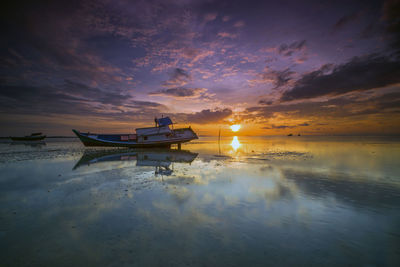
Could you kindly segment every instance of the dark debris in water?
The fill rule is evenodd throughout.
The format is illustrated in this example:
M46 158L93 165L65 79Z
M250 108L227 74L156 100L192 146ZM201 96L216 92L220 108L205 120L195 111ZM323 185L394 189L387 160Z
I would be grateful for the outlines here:
M283 152L268 152L259 154L257 158L260 159L268 160L269 159L288 158L292 159L297 158L302 158L300 159L308 158L312 158L312 155L308 153L302 152L290 151L287 151Z

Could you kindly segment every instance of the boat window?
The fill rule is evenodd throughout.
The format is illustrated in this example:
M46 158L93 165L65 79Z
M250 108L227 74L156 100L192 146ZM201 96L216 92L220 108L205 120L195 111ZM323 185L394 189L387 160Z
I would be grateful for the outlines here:
M147 140L148 137L146 136L144 136L144 140Z

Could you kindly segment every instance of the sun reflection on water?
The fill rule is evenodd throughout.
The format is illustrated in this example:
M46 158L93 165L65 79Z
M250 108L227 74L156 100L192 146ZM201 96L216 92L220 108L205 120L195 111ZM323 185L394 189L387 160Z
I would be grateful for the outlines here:
M241 145L241 143L239 141L237 136L234 136L232 140L231 145L235 152Z

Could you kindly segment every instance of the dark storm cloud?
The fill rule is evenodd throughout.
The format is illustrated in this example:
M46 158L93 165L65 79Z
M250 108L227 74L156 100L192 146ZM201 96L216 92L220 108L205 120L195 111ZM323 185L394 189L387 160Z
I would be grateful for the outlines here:
M79 64L79 62L76 62L77 58L66 55L65 47L68 43L59 42L63 37L61 33L61 29L57 32L56 27L61 25L61 20L66 17L60 13L56 5L52 4L46 5L39 0L35 5L27 3L22 4L12 4L6 9L2 9L1 25L3 36L7 38L2 38L0 44L6 48L3 52L7 53L8 49L13 49L29 60L38 60L45 55L58 63L69 66ZM69 15L70 8L64 11ZM52 23L46 23L46 20L52 21ZM36 13L41 10L40 16ZM58 19L54 18L59 15Z
M328 100L319 102L313 101L288 104L279 104L267 106L249 107L243 115L243 119L250 120L257 118L263 120L272 118L279 114L288 118L301 119L301 118L328 119L340 118L340 119L377 114L395 114L400 112L400 93L392 92L377 96L373 95L367 98L359 96L345 97L340 97L332 98ZM300 126L308 126L307 123L297 125Z
M97 88L88 86L84 84L75 82L69 80L65 80L64 88L63 93L79 97L83 100L88 100L101 103L103 104L122 105L130 99L129 95L116 92L110 90L104 91Z
M268 77L272 79L274 84L276 88L286 85L291 79L291 77L294 73L294 72L289 70L289 68L286 69L282 71L273 71L266 73L266 76L264 77Z
M207 91L205 88L192 88L176 87L178 88L173 88L158 90L160 91L150 92L149 95L156 95L173 97L178 98L196 98L200 97L203 93Z
M232 110L228 108L224 108L226 109L220 109L212 110L208 109L197 112L193 114L188 114L187 116L187 120L191 122L201 124L216 123L220 122L231 115L232 115Z
M1 109L2 111L15 109L16 111L19 110L28 111L29 107L32 107L30 114L31 113L36 111L36 107L41 107L40 110L47 110L50 108L56 107L56 111L62 112L65 107L65 103L71 103L82 100L82 98L70 95L67 95L48 87L24 86L0 85L0 97ZM57 102L57 106L53 104Z
M297 81L292 89L284 92L281 98L282 101L288 101L302 99L308 99L328 95L339 95L354 91L364 91L369 89L382 87L400 82L400 61L390 59L386 57L374 55L360 57L356 57L347 63L335 67L331 73L325 74L321 69L307 74Z
M273 84L275 88L278 88L287 85L292 79L292 75L296 73L292 71L288 68L287 68L283 70L270 70L270 69L266 67L264 71L264 72L258 74L258 79L250 80L251 83L269 83Z
M0 20L0 25L3 35L0 41L1 53L0 66L2 73L6 73L19 80L26 80L28 85L33 80L51 77L51 80L62 80L66 78L78 80L83 83L91 83L120 85L122 77L126 76L125 70L103 59L108 51L97 51L89 40L98 34L93 28L84 7L88 3L77 1L34 1L36 2L27 1L23 3L14 4L1 11L5 14ZM109 39L117 42L115 36L109 35ZM91 15L97 13L93 9ZM13 64L4 65L8 62Z
M161 109L165 108L163 105L153 102L135 100L131 97L123 94L104 92L97 88L90 87L82 84L67 81L64 85L59 88L50 87L28 86L20 86L4 85L0 86L0 110L5 113L18 114L42 115L63 114L71 114L87 116L89 115L106 116L115 116L128 113L122 111L118 106L123 105L129 110L143 112ZM118 114L110 111L119 111Z

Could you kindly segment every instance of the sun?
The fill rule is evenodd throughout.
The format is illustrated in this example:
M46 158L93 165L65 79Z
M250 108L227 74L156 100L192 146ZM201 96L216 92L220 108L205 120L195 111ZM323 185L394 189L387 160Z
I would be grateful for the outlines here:
M236 125L231 125L230 127L233 132L236 132L240 130L241 126L240 124L234 124Z

